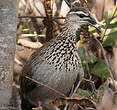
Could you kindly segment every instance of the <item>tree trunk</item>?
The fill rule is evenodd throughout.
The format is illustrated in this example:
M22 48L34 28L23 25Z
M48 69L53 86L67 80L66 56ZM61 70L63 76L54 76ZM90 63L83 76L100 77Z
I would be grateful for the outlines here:
M10 107L10 100L12 92L12 88L13 74L13 67L15 50L16 40L16 34L17 18L18 1L19 0L0 0L0 110L11 110Z

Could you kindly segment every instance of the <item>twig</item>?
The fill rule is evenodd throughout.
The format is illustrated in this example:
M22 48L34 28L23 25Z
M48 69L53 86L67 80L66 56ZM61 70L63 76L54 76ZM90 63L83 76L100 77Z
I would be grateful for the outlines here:
M109 63L106 56L104 49L102 45L98 39L94 37L95 41L96 40L100 47L102 51L102 53L107 65L109 73L110 73L110 77L112 78L113 85L115 86L116 90L117 90L114 80L114 78L112 72L110 68Z
M93 27L94 27L99 35L101 34L99 33L103 32L97 27L90 23L89 24Z
M25 38L34 37L32 38L37 37L45 37L45 35L43 34L38 35L34 34L21 34L20 38Z
M83 107L78 104L79 107L83 110L85 110Z
M74 90L72 94L71 92L70 94L71 99L76 92L79 87L82 80L80 80ZM67 110L68 106L68 104L66 104L64 108L64 110ZM80 106L80 105L79 104L79 106Z
M85 78L81 79L88 82L90 82L93 90L92 94L93 93L95 93L96 87L95 89L95 85L93 81ZM91 79L91 78L90 77L90 79Z
M43 44L39 42L33 42L23 39L19 39L18 42L18 44L21 44L26 47L34 48L36 48L34 49L39 48L43 46Z
M26 18L36 18L45 19L47 17L39 16L32 16L28 15L30 16L26 15L28 16L18 16L19 19ZM65 17L56 17L52 18L52 20L59 19L65 19Z
M86 54L87 52L85 47L83 47L84 53L84 57L86 64L86 66L89 79L90 77L91 76L89 67L87 58Z
M24 66L22 62L20 61L15 57L14 61L18 64L22 66Z
M58 91L51 87L42 83L31 78L27 76L24 77L40 85L49 89L62 96L65 98L66 98L66 95L65 95L59 91Z
M70 8L73 6L67 1L69 0L64 0L69 7Z
M30 16L26 15L28 16L19 16L17 17L21 19L22 18L39 18L44 19L46 17L40 16L32 16L28 15Z

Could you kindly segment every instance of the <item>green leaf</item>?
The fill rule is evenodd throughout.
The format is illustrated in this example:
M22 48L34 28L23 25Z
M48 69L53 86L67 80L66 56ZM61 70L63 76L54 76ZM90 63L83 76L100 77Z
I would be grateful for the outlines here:
M86 63L86 61L84 60L86 60L84 55L86 54L86 56L88 63L95 63L97 61L97 57L93 55L93 54L90 50L88 55L88 53L84 53L84 51L83 47L79 47L78 50L77 50L81 60L84 70L85 74L87 72Z
M108 36L114 38L112 39L117 38L117 30L114 31L109 33Z
M89 32L92 34L96 32L96 29L92 26L88 26L89 28Z
M107 65L105 61L106 60L99 60L97 64L93 67L92 72L94 74L98 76L105 76L105 77L109 76L109 73Z
M103 47L112 46L115 42L115 40L111 37L107 37L104 41L103 43Z
M113 28L112 28L110 32L107 36L108 37L104 39L103 44L104 47L109 46L111 46L117 42L117 27Z
M107 80L104 84L104 89L105 91L109 89L109 82Z
M115 10L116 6L113 10L109 10L108 13L108 18L111 19L112 19L112 16L113 18L117 16L117 8L115 12Z
M90 63L95 63L97 61L97 57L93 55L93 54L90 50L88 53L84 53L84 51L83 47L79 47L78 50L77 50L82 62L82 63L86 63L84 54L86 54L86 58L89 64Z
M111 29L112 28L116 28L117 26L117 22L113 22L115 23L112 23L107 27Z
M79 88L77 92L78 94L84 98L89 98L87 97L91 96L91 92L87 90L84 90Z
M108 24L109 22L108 12L105 12L104 15L105 23Z
M104 17L106 25L110 24L110 23L113 19L114 18L117 16L117 5L113 10L109 10L109 11L104 13Z
M117 30L115 31L114 31L109 34L107 34L109 35L107 36L111 38L113 42L111 43L115 44L117 41Z
M88 55L87 53L86 56L89 64L90 63L95 63L97 61L97 57L93 55L93 54L90 50Z
M83 63L85 59L84 55L84 51L83 47L79 47L77 50L78 53L82 62Z
M79 41L80 39L80 33L79 29L76 33L76 41Z
M84 69L84 73L88 72L87 71L86 67L86 63L84 55L84 51L83 47L79 47L77 50L78 53L82 63Z

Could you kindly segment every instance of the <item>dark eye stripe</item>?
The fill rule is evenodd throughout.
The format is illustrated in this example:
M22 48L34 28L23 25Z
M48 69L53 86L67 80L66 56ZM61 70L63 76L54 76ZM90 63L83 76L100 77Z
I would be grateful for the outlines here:
M77 14L80 18L87 17L86 15L82 14Z
M79 14L79 17L84 18L82 17L87 17L83 14Z

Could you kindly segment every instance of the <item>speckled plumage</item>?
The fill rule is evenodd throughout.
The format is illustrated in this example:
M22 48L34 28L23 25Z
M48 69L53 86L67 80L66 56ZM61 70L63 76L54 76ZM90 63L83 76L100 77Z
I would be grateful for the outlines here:
M73 13L69 13L73 11L70 11L67 16L66 21L65 19L65 24L62 31L57 37L53 39L48 43L44 46L33 53L30 59L24 67L23 70L21 78L21 90L23 95L22 96L31 103L35 105L38 105L38 101L40 101L43 103L48 103L54 100L55 99L60 97L60 95L49 89L33 82L28 79L27 79L23 76L28 76L38 81L55 89L59 91L64 94L67 94L70 90L78 75L79 75L81 78L84 74L82 66L81 61L77 52L76 45L76 31L82 24L86 24L90 21L84 21L80 23L81 19L81 18ZM84 10L88 13L83 7L82 9L81 7L80 12ZM75 13L76 11L78 14L79 9L75 9Z

